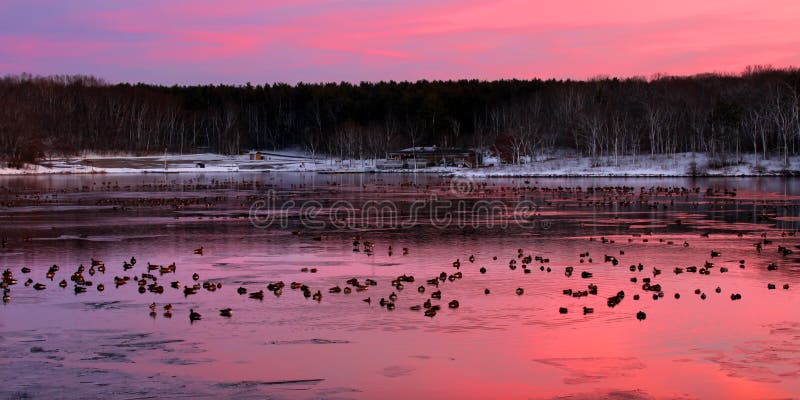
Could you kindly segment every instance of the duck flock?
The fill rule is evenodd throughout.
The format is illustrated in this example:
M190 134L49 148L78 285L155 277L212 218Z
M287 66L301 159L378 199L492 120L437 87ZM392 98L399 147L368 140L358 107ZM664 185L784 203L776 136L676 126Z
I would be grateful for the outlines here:
M51 265L45 274L36 277L30 267L21 267L18 274L10 268L4 269L0 286L3 291L3 304L11 303L13 291L29 288L34 291L55 290L73 290L76 296L91 290L104 293L107 285L117 290L132 288L142 294L162 295L167 290L179 291L186 298L205 292L223 292L223 283L202 279L197 272L192 273L190 282L174 281L178 268L176 264L162 265L137 263L135 256L119 265L112 267L100 260L91 259L88 268L82 264L73 270L64 270L58 265ZM296 292L316 303L322 302L324 296L356 296L366 304L374 303L389 311L396 309L398 298L406 291L414 291L424 295L426 300L407 308L426 317L433 318L445 309L458 309L461 304L460 300L445 296L448 286L464 278L477 279L488 272L487 267L481 265L473 254L463 262L458 258L445 270L423 277L406 274L397 276L382 285L375 279L353 277L331 287L315 288L301 282L272 281L264 287L237 287L230 292L258 301L264 301L268 294L276 299L288 292ZM635 290L608 290L614 294L606 298L607 307L613 308L629 298L634 302L649 296L655 301L665 298L668 288L658 281L660 276L671 273L677 275L706 275L727 273L729 268L708 260L699 266L674 267L672 271L636 264L623 268L617 255L602 254L602 268L620 268L634 273L630 280L635 286ZM592 282L594 276L589 268L577 269L573 266L556 266L551 264L549 258L531 254L520 248L507 262L507 273L531 274L536 268L542 273L561 275L572 285L561 292L565 296L576 298L600 295L598 285ZM377 247L374 242L355 236L352 240L353 251L372 255ZM149 305L150 316L154 318L161 312L163 317L172 318L174 309L172 304L158 304L154 302ZM769 249L775 242L763 233L760 240L753 244L754 251L760 253ZM583 306L579 311L559 306L557 313L579 312L585 315L595 313L594 308ZM579 263L583 266L594 263L593 255L586 251L578 254ZM770 282L766 284L766 290L790 290L790 284ZM203 319L202 311L189 308L188 321L193 322ZM778 244L774 251L784 257L793 254L794 250ZM232 307L215 310L220 317L231 318L234 314ZM731 301L742 300L742 294L731 290L728 295ZM588 240L613 245L615 240L601 237ZM703 301L709 295L697 288L693 293ZM772 262L765 268L770 272L779 270L778 263ZM647 319L645 311L638 311L634 317L640 321ZM720 251L712 250L709 255L711 261L722 255ZM513 291L516 296L526 295L525 290L521 286ZM316 273L318 268L302 267L301 272ZM782 238L795 237L796 231L781 233ZM199 247L192 252L202 257L205 248ZM746 269L746 260L738 260L739 269ZM484 288L484 296L494 294L490 288ZM722 288L717 286L713 292L717 295L722 294ZM638 234L633 234L629 242L642 237ZM672 295L676 300L682 297L678 291ZM410 250L404 247L401 254L408 255ZM388 254L393 255L392 246L388 246ZM624 250L619 250L619 257L625 255ZM688 247L690 243L684 242L682 247ZM499 260L495 255L491 261Z
M665 298L670 290L659 278L671 273L680 276L724 274L735 266L714 262L722 253L713 249L702 264L661 269L637 263L621 268L624 249L615 249L620 253L598 255L596 260L587 250L576 255L580 267L551 264L549 258L520 249L508 255L507 273L528 274L535 270L566 281L561 294L573 298L606 294L606 306L612 309L624 301L638 301L649 296L655 301ZM178 266L174 263L168 265L142 264L133 257L119 264L111 265L96 259L72 268L51 265L43 275L29 267L5 268L2 275L3 303L10 304L16 290L72 290L77 296L92 290L109 293L107 287L117 290L135 290L142 294L162 295L167 291L179 291L185 297L228 290L222 283L204 279L195 271L185 283L175 279ZM295 292L314 302L322 302L326 296L358 296L358 300L390 310L397 309L397 299L407 291L422 293L426 300L406 307L430 319L447 309L459 309L462 300L447 296L448 287L461 279L480 279L487 271L488 262L469 255L463 262L457 258L443 270L424 276L402 274L383 282L368 278L351 277L333 286L317 287L301 282L272 281L264 287L241 286L230 289L232 293L258 301ZM568 209L661 211L676 207L676 199L689 209L721 207L736 198L737 190L664 187L637 188L625 186L590 187L535 187L527 180L520 186L491 185L486 182L474 184L466 194L473 199L536 199L543 209L564 210ZM207 184L190 180L181 184L142 184L135 186L109 182L82 186L71 192L115 192L120 190L161 193L175 190L195 192L217 192L216 196L196 197L125 197L86 200L110 208L109 212L124 212L143 208L176 211L195 208L212 209L233 198L243 205L263 197L260 193L273 185L257 181L238 182L214 180ZM788 257L797 249L794 230L779 232L780 238L762 234L752 248L758 254L771 251L780 257ZM616 268L633 273L629 280L636 288L597 288L590 264L598 269L598 261L606 268ZM1 203L6 208L60 204L60 195L71 193L66 188L48 193L18 195ZM330 182L318 185L292 184L288 188L296 194L305 189L324 205L330 204L347 191L340 191L341 183ZM369 189L376 193L388 193L399 188L424 193L447 190L447 186L436 186L406 182L398 185L384 184L378 178ZM354 251L372 255L378 246L375 242L354 236L351 241ZM173 305L154 302L149 306L151 316L173 317ZM576 311L563 306L552 312L594 314L594 308L584 306ZM766 290L790 290L789 283L775 281L764 284ZM752 211L752 220L774 223L774 215ZM202 320L204 310L181 310L192 322ZM231 319L235 313L231 307L214 311L222 317ZM703 301L712 294L696 288L692 293ZM732 302L742 300L742 294L735 291L726 291ZM642 234L632 234L627 242L650 240ZM614 239L601 237L588 239L612 246ZM765 267L769 273L781 268L775 261ZM520 287L507 295L525 296L525 290ZM691 246L689 242L678 243L657 239L669 245ZM639 311L633 317L645 321L647 313ZM316 267L303 267L301 272L316 273ZM201 257L205 250L200 246L192 252ZM746 260L739 260L737 268L746 269ZM723 294L722 287L716 286L713 296ZM496 295L490 287L483 290L484 295ZM683 294L673 290L670 296L679 299ZM235 189L235 196L217 195ZM410 249L402 247L402 254L407 255ZM791 202L774 207L791 207ZM2 247L7 246L7 240L2 238ZM393 248L384 247L391 256ZM681 220L674 220L674 224L681 226Z

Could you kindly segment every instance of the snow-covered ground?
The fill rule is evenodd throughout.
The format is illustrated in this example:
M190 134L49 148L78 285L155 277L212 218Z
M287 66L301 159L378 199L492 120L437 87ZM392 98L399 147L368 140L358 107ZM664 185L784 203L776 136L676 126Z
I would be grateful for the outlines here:
M761 176L784 175L786 172L782 158L775 156L767 160L759 159L757 164L752 154L742 156L741 162L719 168L712 168L712 164L704 154L682 153L670 156L662 155L651 156L647 155L602 158L593 162L590 158L577 156L563 151L553 151L550 156L538 158L521 165L499 164L496 158L486 157L484 166L480 168L435 167L413 170L406 169L386 170L380 171L394 173L431 173L473 177L530 176L691 176L693 169L698 175L715 176ZM26 165L23 169L0 168L0 175L97 173L114 174L202 172L281 172L361 173L377 171L374 160L344 160L312 156L306 152L288 150L284 151L264 152L264 160L250 160L248 155L228 156L216 154L202 154L155 156L138 156L88 154L81 157L45 160L35 165ZM789 171L796 175L800 174L800 157L793 157L790 161Z

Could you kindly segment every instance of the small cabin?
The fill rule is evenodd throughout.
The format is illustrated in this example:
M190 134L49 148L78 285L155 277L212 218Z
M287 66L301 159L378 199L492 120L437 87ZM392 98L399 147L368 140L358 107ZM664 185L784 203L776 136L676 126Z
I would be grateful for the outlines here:
M264 153L263 153L259 151L250 151L249 154L249 159L259 161L264 159Z
M434 166L450 166L472 168L476 168L482 164L483 158L481 153L471 149L463 148L442 148L435 146L428 147L415 147L403 149L396 152L389 153L386 159L379 161L376 166L380 169L397 168L424 168Z

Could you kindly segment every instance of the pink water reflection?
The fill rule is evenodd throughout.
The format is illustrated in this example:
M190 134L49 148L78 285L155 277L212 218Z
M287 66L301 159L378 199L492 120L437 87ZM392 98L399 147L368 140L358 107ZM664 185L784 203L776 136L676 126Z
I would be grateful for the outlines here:
M579 205L576 197L562 192L560 205L546 205L553 193L539 190L511 191L507 188L607 185L619 181L585 180L538 181L500 180L488 182L493 191L475 195L514 199L524 196L540 202L540 218L551 219L549 229L437 229L423 224L410 230L311 231L295 225L287 229L254 229L243 215L249 196L265 189L252 183L257 180L298 200L323 198L361 200L375 197L409 200L449 186L445 178L374 175L363 181L348 177L234 175L221 177L120 178L132 191L94 189L109 177L69 177L7 182L7 201L23 193L25 199L3 209L9 246L1 256L21 282L12 289L13 301L0 308L1 374L10 385L0 393L8 398L20 393L45 396L68 392L67 397L95 397L118 393L171 397L190 392L202 397L223 397L444 398L551 398L568 394L578 398L786 398L800 394L800 375L797 310L800 305L797 255L780 256L776 246L798 246L800 237L780 234L795 231L794 182L775 182L774 187L793 187L788 193L773 190L763 181L763 197L755 190L731 203L698 194L679 199L669 208L652 210L647 204L614 207ZM187 296L167 286L164 295L138 294L132 284L115 289L110 280L133 254L140 262L129 274L141 274L147 262L178 265L177 271L158 280L192 282L191 274L223 284L222 290ZM56 286L79 264L102 258L110 270L91 279L106 284L106 291L81 294ZM441 272L454 273L453 260L460 259L463 279L441 283L443 309L432 319L408 308L424 302L435 287L418 294L417 287ZM220 199L177 209L157 201L114 210L101 200L193 198L200 196ZM331 294L326 290L352 277L377 279L379 285L361 293ZM235 293L240 285L254 292L279 279L288 284L280 298L268 292L262 302ZM751 186L749 180L703 181L664 180L663 186ZM549 257L549 263L531 262L529 275L508 266L520 247L526 255ZM33 279L48 284L41 293L22 286L21 266L30 266ZM287 287L294 280L323 293L320 304ZM664 297L656 301L641 287L644 276L663 286ZM675 267L702 266L707 260L715 264L710 275L672 272ZM758 221L741 211L756 203L778 219ZM174 305L174 317L148 316L150 303ZM375 242L373 255L352 251L352 236ZM401 292L389 286L390 279L409 273L417 278ZM576 298L562 294L563 289L584 290L596 283L599 294ZM376 302L393 291L399 294L394 312L380 307ZM610 309L605 300L622 289L626 295L620 304ZM765 231L772 242L759 254L753 246ZM63 267L52 283L43 274L52 263ZM194 190L178 183L186 178L212 186ZM203 320L188 324L189 307L203 313ZM233 318L219 317L217 309L233 307ZM619 266L604 261L604 254L617 257ZM446 308L452 298L460 301L459 309ZM643 271L630 272L629 265L642 263ZM566 265L576 268L572 278L564 275ZM303 267L318 267L316 274L301 272ZM635 319L640 309L648 314L645 321ZM594 308L594 314L582 315L583 306ZM730 301L731 293L742 293L742 300ZM627 180L626 185L638 187L645 183ZM202 244L203 257L191 252ZM766 270L773 261L779 270ZM651 228L634 229L644 222Z

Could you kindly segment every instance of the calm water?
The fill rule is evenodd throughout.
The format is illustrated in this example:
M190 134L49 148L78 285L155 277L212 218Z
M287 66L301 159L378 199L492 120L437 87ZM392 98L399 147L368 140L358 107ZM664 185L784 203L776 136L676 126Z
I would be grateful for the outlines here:
M11 300L0 308L0 398L267 398L592 398L797 398L800 394L800 238L800 179L497 179L468 181L424 175L205 174L197 175L0 177L0 235L8 240L0 252L1 269L10 268L18 284L10 286ZM152 272L165 293L139 293L135 280L115 288L114 277L141 277L148 264L176 265L175 273ZM222 288L186 296L169 285L173 280L185 284L220 283ZM349 278L378 281L363 292L329 293L329 287L348 287ZM409 307L422 304L440 289L439 311L431 318ZM70 277L82 263L88 292L76 295ZM289 286L296 281L323 295L319 303ZM425 282L441 274L462 273L462 279L439 281L438 289ZM404 273L416 277L401 290L391 286L391 281ZM674 272L675 268L703 267L709 261L709 274ZM91 259L102 260L107 271L89 276ZM263 301L236 293L239 287L265 293ZM585 291L594 284L598 293L574 298L563 290ZM286 282L280 297L267 290L267 283ZM646 276L664 292L642 290ZM378 304L395 292L394 311ZM625 297L613 308L606 303L621 290ZM27 279L47 285L42 291L23 285ZM202 319L190 324L189 309L202 313ZM52 281L44 276L53 264L60 266ZM134 268L123 271L123 262L137 258ZM173 305L172 318L164 317L165 304ZM219 315L221 308L233 309L230 319ZM451 299L459 302L458 309L447 308ZM779 245L795 251L782 255ZM522 271L526 256L530 273Z

